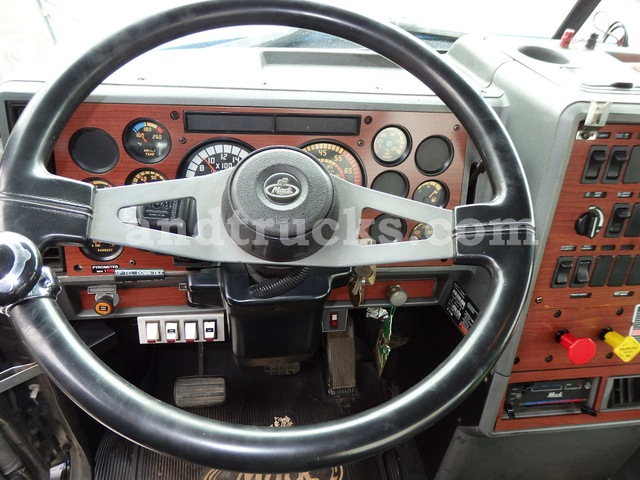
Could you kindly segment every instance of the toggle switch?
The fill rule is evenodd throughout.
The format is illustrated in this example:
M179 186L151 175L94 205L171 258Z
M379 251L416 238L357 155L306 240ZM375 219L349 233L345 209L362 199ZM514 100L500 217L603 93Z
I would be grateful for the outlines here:
M614 331L609 326L601 331L599 337L603 341L613 348L613 353L625 362L631 361L640 351L640 343L632 336L627 336L625 337Z
M568 357L571 362L577 365L581 365L589 362L594 356L596 352L596 344L589 338L577 338L572 335L565 329L556 332L555 340L568 350Z

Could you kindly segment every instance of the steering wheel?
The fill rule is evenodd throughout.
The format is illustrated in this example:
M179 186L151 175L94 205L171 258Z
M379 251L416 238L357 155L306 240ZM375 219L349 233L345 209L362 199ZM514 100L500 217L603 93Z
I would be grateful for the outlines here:
M134 387L105 366L80 340L51 296L42 293L48 283L31 272L9 297L4 281L0 289L8 313L29 349L50 378L87 413L111 429L137 443L198 464L231 470L272 472L333 466L367 457L402 442L438 421L461 401L485 378L507 343L523 305L532 274L534 225L529 191L519 158L501 122L481 96L433 50L398 28L331 6L293 0L211 0L171 9L126 28L89 50L32 98L12 134L0 165L0 230L21 235L2 234L3 258L23 259L18 267L0 269L5 278L31 262L23 260L50 245L85 243L90 238L159 252L218 261L296 265L352 266L414 260L452 258L455 263L480 266L490 271L489 296L479 318L459 345L439 367L412 388L384 404L351 417L320 424L280 429L235 425L206 419L165 404ZM484 162L495 193L492 202L441 209L361 188L330 176L311 158L294 149L268 149L255 155L260 161L245 160L240 166L214 175L142 185L98 190L88 184L55 176L45 171L45 164L63 127L80 104L110 73L145 51L179 37L207 29L247 24L283 25L314 30L350 40L383 55L418 78L437 94L463 124ZM288 210L297 215L299 204L315 203L310 192L315 182L329 186L331 201L311 210L310 219L332 220L330 242L290 256L237 244L238 237L225 226L228 219L251 231L253 215ZM117 216L121 208L179 198L195 198L199 218L207 217L218 228L224 247L204 239L204 228L194 237L182 236L123 223ZM367 207L441 227L439 241L419 241L380 245L359 245L343 210L361 211ZM259 183L273 172L293 176L299 190L295 200L247 205L238 198L238 177ZM504 241L505 234L511 239L525 237L525 241ZM210 216L212 207L223 211Z

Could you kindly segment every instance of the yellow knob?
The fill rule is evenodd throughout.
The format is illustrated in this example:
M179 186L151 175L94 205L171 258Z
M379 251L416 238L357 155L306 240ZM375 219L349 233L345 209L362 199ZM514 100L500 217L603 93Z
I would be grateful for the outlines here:
M640 351L640 344L633 336L623 336L609 328L605 328L600 334L600 338L606 343L613 348L613 353L625 362L631 361Z

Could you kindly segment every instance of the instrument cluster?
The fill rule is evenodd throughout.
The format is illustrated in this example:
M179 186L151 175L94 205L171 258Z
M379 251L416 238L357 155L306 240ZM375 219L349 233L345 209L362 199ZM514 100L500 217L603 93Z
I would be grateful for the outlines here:
M56 174L91 183L98 189L207 175L234 167L255 150L274 145L296 146L318 159L331 174L357 185L441 207L452 207L460 203L467 135L453 115L445 113L251 108L191 107L165 105L86 104L79 108L61 136L54 151ZM123 264L157 266L161 256L96 241L78 249L66 248L68 274L107 273ZM430 226L391 217L383 212L366 210L363 215L361 236L380 243L427 238L434 232ZM173 220L183 210L178 201L143 206L145 217ZM165 268L175 268L181 262L164 258Z

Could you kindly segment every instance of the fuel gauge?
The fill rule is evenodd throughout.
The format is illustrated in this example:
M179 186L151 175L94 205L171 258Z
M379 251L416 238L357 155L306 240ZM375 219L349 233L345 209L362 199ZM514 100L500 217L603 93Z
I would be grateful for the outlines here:
M409 240L424 240L429 238L433 235L434 231L432 226L428 224L418 223L412 230L409 237Z
M439 207L444 207L447 205L449 198L449 192L447 186L442 182L435 180L430 180L425 182L424 182L417 187L413 195L413 200Z

